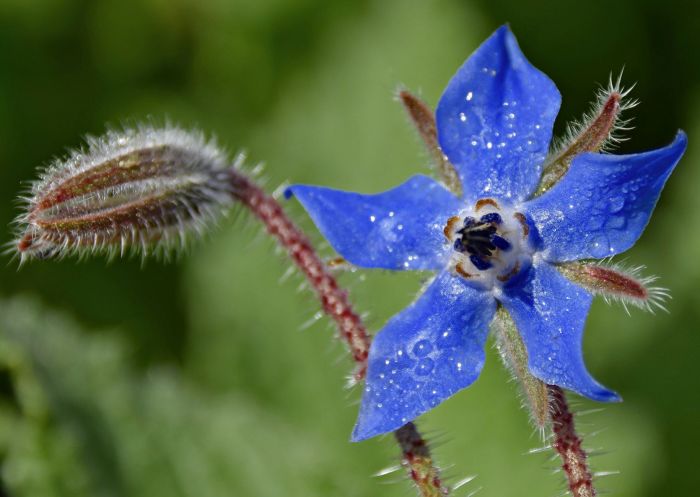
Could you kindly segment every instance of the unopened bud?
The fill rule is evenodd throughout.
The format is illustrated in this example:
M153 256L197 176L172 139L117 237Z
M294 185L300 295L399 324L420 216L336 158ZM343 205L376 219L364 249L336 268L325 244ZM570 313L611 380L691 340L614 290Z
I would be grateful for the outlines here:
M110 255L123 254L128 251L139 252L144 256L151 252L165 252L184 245L192 231L200 235L206 226L222 214L232 203L228 158L211 142L207 142L202 135L171 127L157 129L145 126L120 132L112 131L100 138L88 138L86 149L73 152L67 159L57 161L46 169L25 198L27 211L17 219L20 231L16 247L22 260L99 252Z

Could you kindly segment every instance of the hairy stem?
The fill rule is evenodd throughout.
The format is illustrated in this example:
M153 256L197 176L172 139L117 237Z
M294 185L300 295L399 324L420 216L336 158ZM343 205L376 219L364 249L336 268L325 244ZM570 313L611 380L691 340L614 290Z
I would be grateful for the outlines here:
M276 238L305 276L316 293L326 314L334 320L341 336L348 346L356 366L354 377L356 381L362 380L366 373L367 361L371 339L360 317L352 308L345 291L340 288L336 280L316 253L308 238L292 221L286 214L277 200L266 193L263 189L237 170L232 169L231 177L234 189L234 196L244 204L265 226L269 234Z
M341 336L347 343L356 366L353 378L360 382L366 376L368 355L371 339L360 317L353 309L349 301L346 291L341 288L333 275L319 257L308 238L293 222L286 214L279 202L237 169L232 168L230 173L233 195L257 218L264 224L269 234L273 236L287 252L293 261L307 279L315 291L326 314L334 320ZM394 433L402 452L402 461L422 497L435 497L449 495L449 489L442 484L438 467L434 465L427 443L422 437L413 423L408 423Z
M550 414L554 436L553 447L559 454L562 460L562 468L566 476L569 490L573 497L594 497L596 493L592 480L592 475L587 463L587 455L582 446L582 440L575 431L574 417L569 408L564 391L558 386L548 385L550 401Z
M433 463L432 457L427 443L422 437L413 423L408 423L395 432L395 437L402 451L402 463L409 471L410 475L422 497L440 497L449 495L450 489L443 485L438 469Z

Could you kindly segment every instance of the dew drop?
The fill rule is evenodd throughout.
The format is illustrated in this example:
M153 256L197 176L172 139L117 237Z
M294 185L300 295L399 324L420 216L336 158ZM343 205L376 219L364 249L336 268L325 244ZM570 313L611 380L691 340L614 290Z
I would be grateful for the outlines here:
M535 152L540 150L540 144L532 140L527 140L526 145L526 149L531 152Z
M432 344L427 340L419 340L414 346L412 350L413 354L418 357L424 357L430 353L433 349Z
M431 359L426 357L420 360L414 371L418 375L422 376L426 376L430 374L433 370L435 366L435 362Z
M618 196L610 198L609 203L609 209L611 213L615 213L619 212L623 209L625 204L625 200L623 196Z

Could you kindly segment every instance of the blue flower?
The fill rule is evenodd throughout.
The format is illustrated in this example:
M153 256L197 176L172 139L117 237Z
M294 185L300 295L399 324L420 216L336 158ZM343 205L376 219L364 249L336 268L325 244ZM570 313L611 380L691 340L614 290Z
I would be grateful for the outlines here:
M437 136L442 151L457 170L464 192L460 198L431 178L418 174L392 190L374 196L300 184L289 188L287 194L298 198L334 249L355 266L396 270L429 270L437 274L414 303L391 319L375 338L371 348L365 389L353 440L361 440L397 429L475 381L483 367L488 329L498 305L504 306L517 326L526 349L530 373L543 382L562 387L599 402L620 401L619 396L596 381L585 368L582 353L582 335L593 294L564 277L556 268L556 263L609 257L629 249L642 233L666 181L686 148L687 138L682 131L668 147L627 156L585 152L576 156L562 179L542 195L535 195L551 140L553 125L562 97L551 80L528 62L505 25L486 40L455 74L441 98L436 111Z

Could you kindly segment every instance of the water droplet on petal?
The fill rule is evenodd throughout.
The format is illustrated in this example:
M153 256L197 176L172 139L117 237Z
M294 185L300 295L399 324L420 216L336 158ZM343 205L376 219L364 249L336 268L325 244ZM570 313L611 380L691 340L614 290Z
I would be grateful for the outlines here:
M426 357L420 360L414 371L418 375L422 376L426 376L430 374L433 370L435 366L435 362L431 359Z
M540 150L540 145L539 143L532 140L527 140L526 145L526 149L531 152L536 152Z
M414 346L412 350L413 354L418 357L423 357L429 354L433 349L432 344L427 340L419 340Z
M620 212L624 208L625 204L625 198L622 196L616 196L609 199L609 209L611 213L615 213Z

